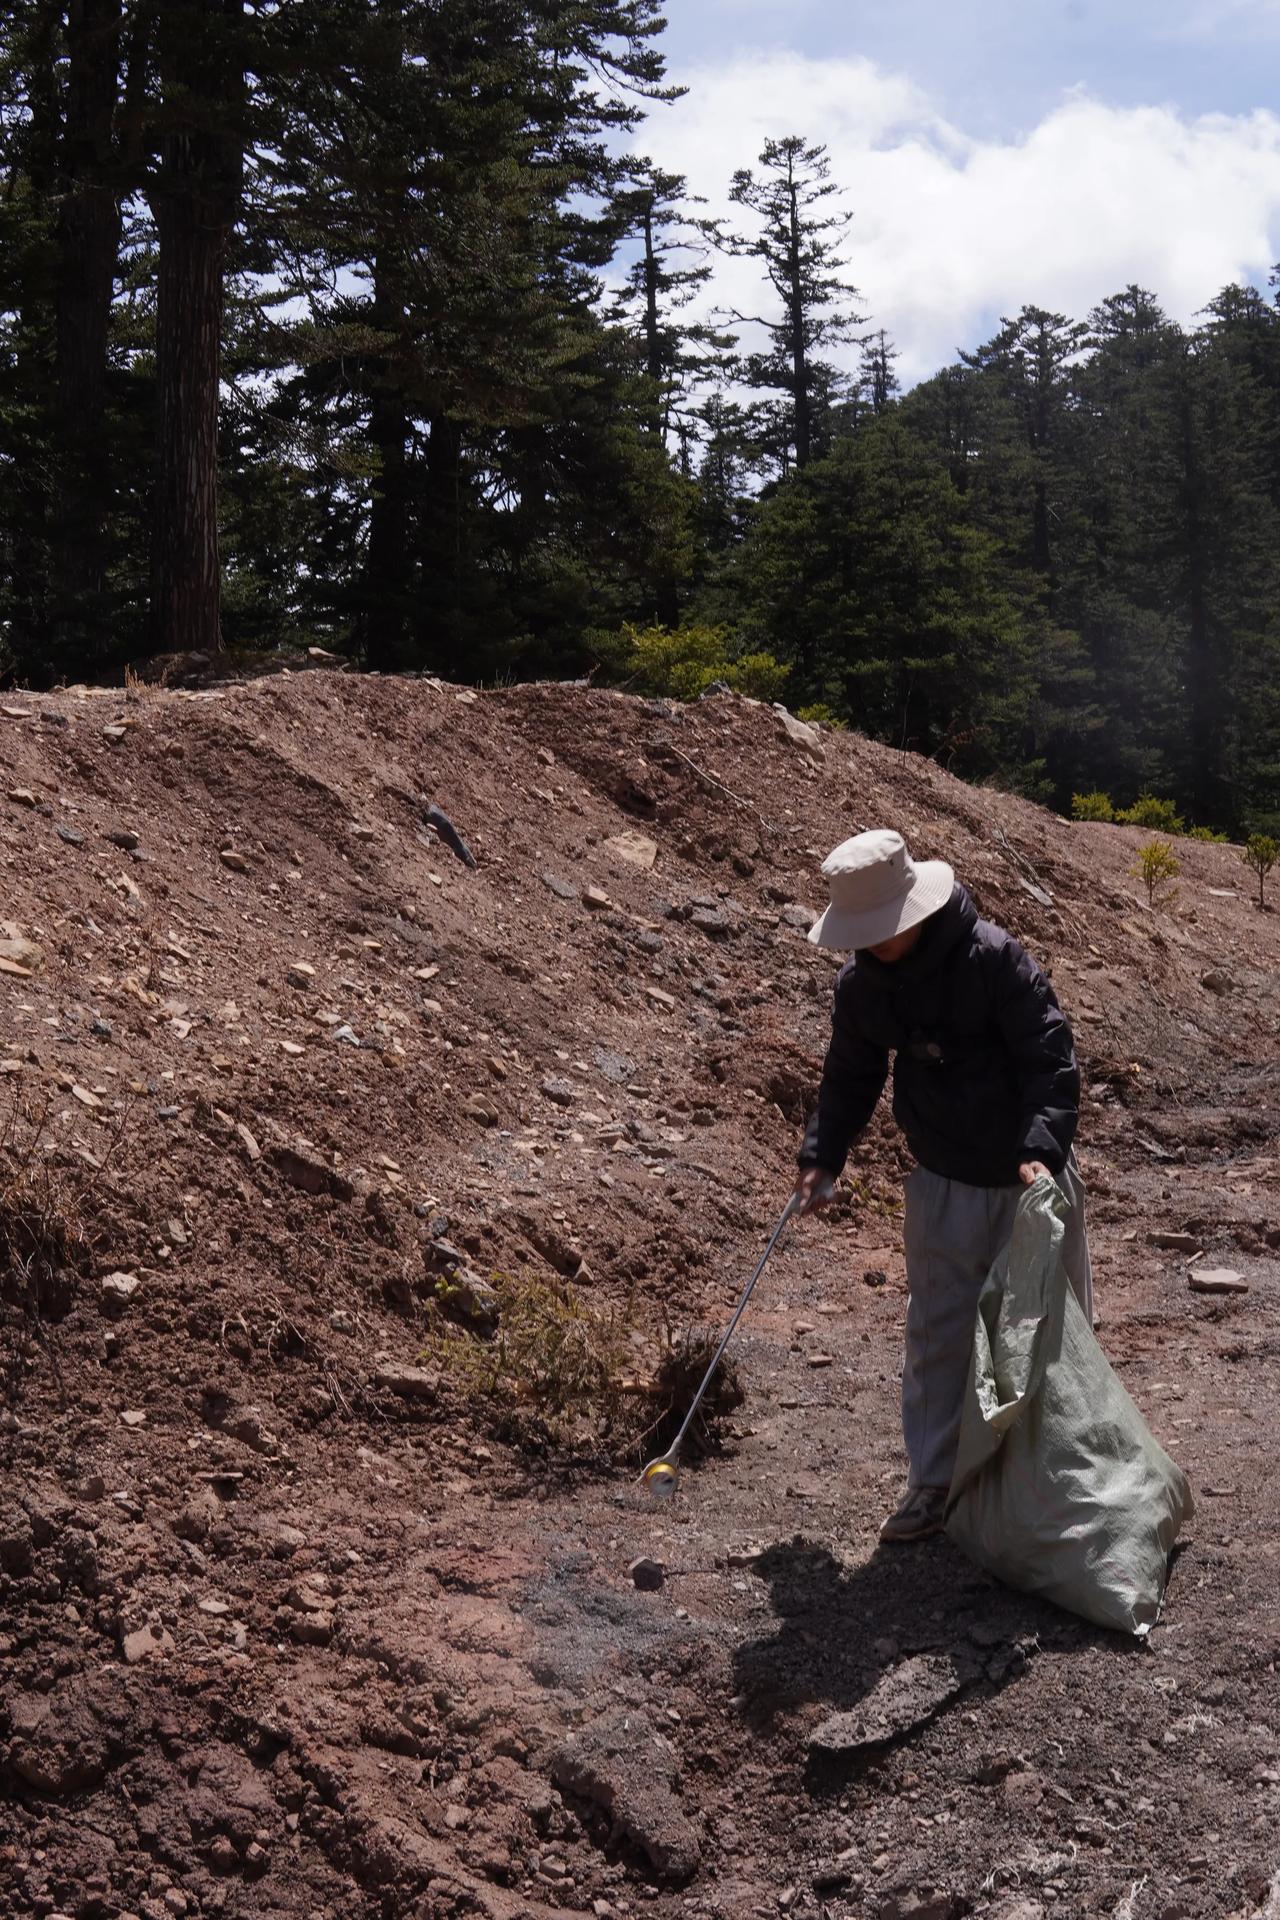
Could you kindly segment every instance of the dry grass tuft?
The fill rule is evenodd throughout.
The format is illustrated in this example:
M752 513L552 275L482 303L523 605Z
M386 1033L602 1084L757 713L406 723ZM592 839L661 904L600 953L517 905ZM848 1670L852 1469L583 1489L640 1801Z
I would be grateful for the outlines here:
M629 1354L627 1317L598 1311L567 1281L549 1283L524 1275L493 1275L499 1310L497 1332L486 1340L440 1319L430 1331L422 1358L438 1369L503 1436L518 1441L559 1441L581 1437L584 1427L600 1437L617 1426L624 1404L623 1372Z
M84 1221L82 1188L50 1159L45 1139L50 1105L30 1106L15 1093L0 1129L0 1304L9 1311L0 1314L0 1380L7 1398L13 1398L38 1346L49 1352L48 1328L68 1314L80 1279L91 1267L92 1252Z
M673 1438L711 1359L718 1333L663 1331L657 1364L650 1373L636 1373L637 1348L655 1345L637 1330L631 1310L601 1312L568 1281L549 1283L531 1277L498 1274L492 1277L500 1308L497 1332L489 1339L436 1317L420 1357L450 1383L465 1406L503 1440L537 1450L568 1444L598 1446L609 1460L640 1461ZM726 1358L711 1385L687 1444L692 1453L708 1445L715 1423L741 1405L745 1395L731 1359Z
M0 1298L33 1320L43 1322L63 1319L70 1306L77 1278L89 1265L90 1252L81 1209L81 1196L67 1175L52 1163L43 1143L50 1108L29 1109L15 1095L0 1131Z

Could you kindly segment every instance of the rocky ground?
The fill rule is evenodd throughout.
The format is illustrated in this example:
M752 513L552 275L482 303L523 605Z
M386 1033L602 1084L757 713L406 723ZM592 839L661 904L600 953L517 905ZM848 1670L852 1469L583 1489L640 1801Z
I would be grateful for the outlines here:
M1154 1920L1280 1913L1278 1478L1280 919L1257 911L1235 849L1182 842L1179 899L1151 911L1130 872L1139 833L1066 821L850 735L820 734L728 694L685 709L582 688L466 689L309 670L202 690L5 694L0 723L0 1249L5 1480L0 1499L0 1914L25 1917L596 1916L1110 1916ZM850 830L887 822L955 865L987 914L1012 927L1048 965L1074 1023L1088 1082L1079 1153L1091 1195L1101 1340L1154 1430L1193 1478L1199 1514L1176 1559L1165 1620L1142 1648L994 1586L943 1541L881 1553L875 1531L903 1476L895 1400L905 1297L899 1243L900 1143L882 1121L856 1153L838 1207L793 1232L761 1286L736 1352L743 1399L669 1507L650 1506L634 1476L685 1334L721 1323L784 1197L824 1042L834 961L805 943L822 855ZM833 1755L813 1737L832 1712L858 1712L866 1742ZM1230 1269L1246 1291L1193 1291L1195 1269ZM562 1390L563 1408L531 1405L520 1368Z

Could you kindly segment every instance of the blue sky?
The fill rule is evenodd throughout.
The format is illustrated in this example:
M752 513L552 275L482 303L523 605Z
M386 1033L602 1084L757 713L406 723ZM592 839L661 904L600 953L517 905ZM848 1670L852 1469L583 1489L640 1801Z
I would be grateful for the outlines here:
M1101 101L1117 106L1175 104L1188 114L1241 113L1276 105L1280 70L1280 0L1051 0L992 0L981 6L945 0L880 0L878 5L845 6L834 0L672 0L665 43L675 71L738 48L784 46L815 55L862 55L888 69L904 71L936 97L942 109L976 136L1027 131L1068 91L1081 85Z
M730 172L752 162L764 138L795 131L826 143L852 213L851 270L873 322L895 335L907 379L916 379L992 331L1000 315L1032 301L1083 317L1098 300L1134 279L1154 289L1173 316L1186 322L1229 279L1263 283L1280 253L1280 0L989 0L982 7L948 0L884 0L874 8L823 0L673 0L665 42L671 78L690 87L689 99L653 115L643 144L721 211ZM748 289L741 263L725 268L721 297L743 306Z

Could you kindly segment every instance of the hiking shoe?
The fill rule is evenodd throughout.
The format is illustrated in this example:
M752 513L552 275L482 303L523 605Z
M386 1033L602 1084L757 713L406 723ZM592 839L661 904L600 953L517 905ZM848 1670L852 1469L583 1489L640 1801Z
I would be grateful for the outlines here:
M909 1490L898 1507L885 1521L880 1530L880 1540L887 1543L901 1543L922 1539L942 1531L948 1489L937 1487L917 1487Z

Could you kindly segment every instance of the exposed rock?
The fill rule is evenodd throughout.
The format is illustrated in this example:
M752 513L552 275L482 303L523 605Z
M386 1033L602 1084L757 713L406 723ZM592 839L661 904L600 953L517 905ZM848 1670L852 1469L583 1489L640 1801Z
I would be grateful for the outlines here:
M628 1568L628 1573L635 1587L641 1591L657 1591L663 1586L666 1575L665 1567L662 1562L648 1556L641 1556L634 1560Z
M140 845L140 837L135 831L127 829L113 829L105 832L103 838L110 843L124 851L131 852L137 849Z
M728 939L734 929L732 920L719 904L709 906L705 905L695 906L689 916L689 923L712 939L722 940Z
M1194 1234L1178 1231L1158 1230L1148 1235L1150 1244L1156 1248L1189 1253L1199 1252L1201 1243L1200 1238Z
M635 830L629 829L604 841L604 849L616 859L647 871L653 869L659 849L655 841Z
M296 961L289 966L286 976L288 984L297 988L305 988L314 981L316 972L314 966L304 961Z
M782 703L775 703L773 709L787 738L802 748L815 760L821 762L825 760L825 753L817 728L796 718Z
M105 1276L101 1282L100 1295L104 1310L117 1313L122 1312L136 1296L140 1283L136 1273L117 1271Z
M553 1758L552 1777L560 1788L594 1802L612 1816L615 1838L625 1838L641 1849L662 1881L677 1884L687 1881L698 1868L702 1844L700 1832L684 1811L678 1797L679 1768L674 1750L641 1709L617 1709L571 1735Z
M634 1078L636 1073L636 1063L634 1059L602 1045L597 1045L593 1048L592 1059L597 1069L605 1078L618 1085L624 1086Z
M152 1658L166 1656L174 1650L174 1641L166 1628L155 1624L148 1624L124 1635L122 1641L122 1649L126 1663L133 1665Z
M256 1406L243 1406L223 1415L217 1424L221 1430L256 1452L273 1458L280 1451L277 1435L265 1426L261 1410Z
M1249 1290L1249 1283L1239 1272L1228 1269L1197 1269L1190 1272L1187 1282L1190 1290L1205 1294L1246 1294Z
M16 787L8 791L8 799L13 803L29 809L34 809L37 805L36 795L28 788Z
M551 872L544 872L541 877L544 885L557 897L563 900L573 901L578 899L578 891L575 886Z
M673 1010L676 1005L675 997L661 989L651 986L646 986L645 991L646 996L656 1005L666 1010Z
M219 858L223 865L231 871L242 874L249 872L249 862L243 854L232 848L224 848L219 850Z
M544 1096L559 1106L566 1107L573 1105L577 1098L577 1090L571 1082L559 1077L549 1076L540 1081L540 1089Z
M583 890L582 898L584 905L593 910L600 911L611 909L613 904L609 896L602 890L592 885Z
M1216 968L1209 971L1202 977L1200 983L1202 987L1218 996L1226 996L1235 990L1236 983L1232 975L1226 969Z
M481 1126L488 1128L496 1126L500 1116L491 1103L478 1093L473 1093L466 1098L465 1112Z
M31 975L41 970L44 960L43 950L39 944L18 934L16 929L5 929L8 937L0 938L0 959L6 959Z
M304 1645L325 1646L332 1640L334 1625L332 1612L307 1612L293 1616L289 1623L289 1634L294 1641Z
M419 1367L404 1365L387 1364L378 1368L374 1378L375 1386L407 1400L420 1401L434 1401L438 1396L440 1383L438 1374Z

